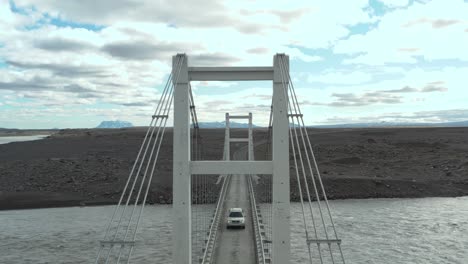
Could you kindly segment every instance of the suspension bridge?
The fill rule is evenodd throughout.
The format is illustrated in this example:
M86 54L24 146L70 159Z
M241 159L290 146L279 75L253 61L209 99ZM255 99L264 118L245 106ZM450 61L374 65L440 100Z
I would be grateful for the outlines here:
M340 240L337 234L323 184L292 80L289 74L289 56L282 54L275 54L272 67L188 67L188 57L183 53L173 57L172 71L169 76L118 203L107 226L94 263L132 263L132 254L137 248L136 243L140 226L152 180L157 174L158 159L170 114L173 113L173 238L172 263L178 264L197 263L271 263L280 264L291 263L290 204L290 188L299 193L303 234L299 239L303 243L299 246L308 260L299 263L345 263ZM224 143L222 150L223 156L216 160L209 160L210 154L204 149L203 134L204 130L199 128L196 108L190 81L273 81L273 92L269 124L265 136L259 138L254 135L256 131L252 126L253 114L239 115L225 114L226 121ZM246 214L245 230L226 230L227 210L233 207L243 208ZM248 121L248 129L233 129L230 125L232 119L243 119Z

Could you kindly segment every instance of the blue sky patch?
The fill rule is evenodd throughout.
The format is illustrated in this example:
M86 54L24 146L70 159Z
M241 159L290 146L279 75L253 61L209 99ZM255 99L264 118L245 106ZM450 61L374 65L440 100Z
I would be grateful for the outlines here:
M31 11L35 11L36 9L33 7L25 8L27 7L20 7L15 4L14 1L11 0L9 1L10 9L13 13L15 13L27 16Z
M67 20L64 20L59 17L50 17L47 13L46 15L49 20L50 18L49 23L52 25L54 25L58 27L62 27L79 28L83 28L92 31L99 31L106 27L105 26L92 24L82 23L75 22Z
M69 20L65 20L59 17L55 17L48 15L50 14L45 13L42 18L35 23L35 24L24 27L28 30L32 30L37 29L45 25L53 25L57 27L64 28L81 28L86 29L92 31L99 31L106 27L105 26L92 24L74 22Z
M349 34L345 37L341 39L347 39L352 36L355 35L364 35L368 32L377 27L379 23L379 21L378 21L374 23L361 23L353 25L345 26L349 31Z
M67 28L65 27L74 28L81 28L86 29L92 31L99 31L106 27L102 25L74 22L74 21L62 19L61 17L53 16L47 13L43 13L41 18L34 24L25 26L25 30L34 30L40 28L45 25L53 25L58 27ZM16 5L14 1L10 0L9 5L10 3L10 10L15 13L27 16L32 12L38 10L34 6L28 7L21 7Z
M369 6L367 10L368 11L369 11L371 15L378 16L382 16L387 12L389 11L389 8L384 5L385 4L377 0L369 0Z
M340 67L338 68L350 68L353 66L343 66L342 63L345 59L351 59L363 54L355 54L351 55L347 54L338 54L334 53L332 49L311 49L298 46L289 45L289 47L299 49L303 53L309 56L318 56L322 58L322 60L313 62L307 62L298 60L291 64L291 72L305 72L303 71L311 72L320 72L327 69Z

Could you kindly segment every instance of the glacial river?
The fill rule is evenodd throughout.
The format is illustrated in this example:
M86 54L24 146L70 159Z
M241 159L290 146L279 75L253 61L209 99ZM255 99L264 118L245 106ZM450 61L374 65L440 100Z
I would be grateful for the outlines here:
M454 198L392 199L346 200L332 201L331 205L338 232L343 242L342 246L347 263L406 264L414 263L427 264L464 264L468 263L468 197ZM113 206L65 208L0 211L0 263L93 263L98 247L97 241L102 238L104 227L112 212ZM166 205L147 206L141 230L146 230L139 237L132 263L170 263L171 255L171 207ZM297 238L304 236L302 228L295 224L292 227L294 264L307 256L302 240ZM291 209L293 222L300 223L300 205L294 202Z
M49 135L33 135L31 136L4 136L0 137L0 144L6 144L12 142L17 142L30 141L43 139L47 137Z

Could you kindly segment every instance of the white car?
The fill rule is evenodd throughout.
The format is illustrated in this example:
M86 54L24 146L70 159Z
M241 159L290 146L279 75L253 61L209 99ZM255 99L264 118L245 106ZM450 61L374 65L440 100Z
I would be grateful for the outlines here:
M239 227L243 229L245 229L245 215L242 209L243 208L231 208L230 207L229 212L227 219L227 227L228 229L232 227Z

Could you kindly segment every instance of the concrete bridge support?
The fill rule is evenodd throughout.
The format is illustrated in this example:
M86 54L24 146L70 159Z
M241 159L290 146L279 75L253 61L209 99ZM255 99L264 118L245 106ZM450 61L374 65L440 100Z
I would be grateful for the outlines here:
M173 264L192 264L191 246L191 174L272 174L273 180L273 250L272 261L276 264L286 264L290 262L290 225L289 202L289 160L288 119L287 80L283 79L282 71L289 71L289 61L288 56L281 54L274 55L273 67L188 67L188 60L186 54L179 54L173 57L173 76L179 76L174 82L174 114L173 189ZM194 81L273 81L273 161L190 161L190 152L189 82Z

